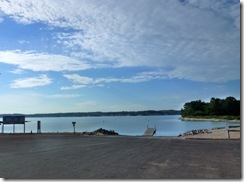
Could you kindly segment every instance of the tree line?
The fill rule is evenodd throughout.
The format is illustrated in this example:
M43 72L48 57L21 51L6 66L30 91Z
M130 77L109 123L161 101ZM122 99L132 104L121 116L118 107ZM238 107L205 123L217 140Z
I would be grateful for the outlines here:
M199 116L240 116L240 100L238 100L233 97L229 96L224 99L216 98L211 98L210 102L204 102L200 100L193 101L185 103L183 109L181 109L181 113L182 117Z
M147 110L143 111L126 111L108 112L98 112L100 111L94 112L79 112L61 113L49 113L31 114L25 114L26 117L90 117L109 116L148 116L167 115L180 115L180 110ZM0 116L11 115L17 115L15 114L0 114ZM16 114L19 115L21 114Z

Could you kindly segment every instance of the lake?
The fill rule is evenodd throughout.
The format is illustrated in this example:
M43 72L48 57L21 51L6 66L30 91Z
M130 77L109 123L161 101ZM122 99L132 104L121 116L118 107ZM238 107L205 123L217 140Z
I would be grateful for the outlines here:
M239 123L201 121L182 121L178 118L182 117L179 115L163 115L161 116L117 116L95 117L50 117L30 118L26 118L27 121L32 121L26 123L26 133L30 133L31 131L36 134L37 130L37 121L41 121L41 132L73 132L73 127L72 122L76 122L76 127L75 125L76 132L93 131L102 128L109 130L113 130L121 135L127 135L134 136L143 135L147 127L156 127L157 131L155 136L177 136L181 133L191 130L196 129L208 129L220 127L225 127L228 125L233 125L238 126L241 124ZM4 133L13 133L13 125L4 125ZM23 125L15 125L15 133L23 133Z

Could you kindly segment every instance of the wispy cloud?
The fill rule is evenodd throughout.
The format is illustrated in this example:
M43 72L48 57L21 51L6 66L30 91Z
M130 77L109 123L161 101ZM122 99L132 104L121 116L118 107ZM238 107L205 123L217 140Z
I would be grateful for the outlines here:
M16 70L11 70L10 73L17 74L21 74L25 71L21 69L14 69Z
M17 79L13 81L14 82L10 84L11 89L12 88L30 88L35 87L48 85L52 83L51 79L46 75L40 75L39 77L23 78Z
M54 99L67 99L80 97L82 95L76 94L55 94L51 95L46 95L43 97Z
M0 91L0 99L3 106L1 112L5 113L22 112L72 112L104 110L131 110L181 108L186 101L213 97L240 96L240 2L235 0L83 0L0 0L0 61L1 73L0 80L2 87ZM223 88L215 87L223 84ZM158 88L151 88L154 84Z
M86 85L73 85L71 86L64 86L59 89L64 90L73 90L81 88L84 88L88 86Z
M57 71L66 70L78 70L87 69L98 63L113 67L142 66L147 66L155 68L174 67L174 72L168 72L168 77L172 77L199 81L210 82L215 81L219 82L237 79L240 77L239 65L240 59L240 28L239 24L240 16L240 6L239 1L213 0L187 0L183 1L173 0L152 0L148 1L142 0L133 1L129 0L125 0L121 1L117 0L106 0L102 1L96 0L89 1L85 0L72 0L60 2L59 0L54 0L50 1L46 0L40 1L29 0L21 1L17 0L7 1L2 0L0 3L0 10L20 23L27 24L41 22L52 27L68 28L75 31L68 33L59 32L54 35L58 45L63 45L63 49L76 58L69 58L64 56L36 54L36 58L41 57L44 63L39 63L38 59L30 64L25 64L24 60L17 61L21 63L13 63L24 69L31 69L35 71L43 70L53 70ZM32 58L33 53L22 53L25 58L29 56ZM53 60L47 63L46 59ZM87 60L89 63L82 61L77 60Z
M106 78L93 78L81 76L77 74L67 74L63 75L63 76L72 81L75 85L73 85L69 87L61 87L61 90L69 90L82 88L87 87L96 86L100 87L105 85L103 84L116 82L127 83L138 83L145 82L156 79L165 79L167 74L163 72L157 71L159 72L143 72L131 77L123 78L110 78L112 77Z
M91 66L84 61L81 61L67 56L51 54L34 52L34 51L23 52L19 50L13 50L15 51L10 50L12 51L0 51L0 62L3 63L15 65L20 69L36 71L76 71L83 70L91 68Z
M84 85L91 84L95 83L93 78L86 77L75 74L65 74L67 75L62 75L65 77L71 80L75 83L78 83Z

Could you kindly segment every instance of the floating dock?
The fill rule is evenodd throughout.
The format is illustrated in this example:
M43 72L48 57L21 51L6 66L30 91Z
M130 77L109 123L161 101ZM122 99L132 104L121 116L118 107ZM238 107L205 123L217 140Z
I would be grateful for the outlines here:
M153 136L156 132L156 128L147 128L147 129L143 135L144 136Z

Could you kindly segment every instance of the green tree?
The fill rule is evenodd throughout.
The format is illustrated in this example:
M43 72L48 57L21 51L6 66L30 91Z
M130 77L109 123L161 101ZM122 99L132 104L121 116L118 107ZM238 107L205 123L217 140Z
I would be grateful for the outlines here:
M215 97L211 98L210 102L208 106L208 111L209 115L223 115L223 104L224 104L223 100L222 100L218 98L213 98Z
M240 101L237 100L233 97L227 97L224 101L224 111L226 115L240 115Z
M206 103L201 101L202 100L196 100L198 101L193 101L186 103L185 102L184 109L181 110L181 114L184 116L197 116L206 115Z
M230 97L226 97L226 99L221 99L212 97L209 103L202 102L201 100L198 100L185 103L183 109L181 109L181 114L183 117L190 116L207 116L205 115L212 116L240 116L240 100L236 100L234 97L228 96Z

